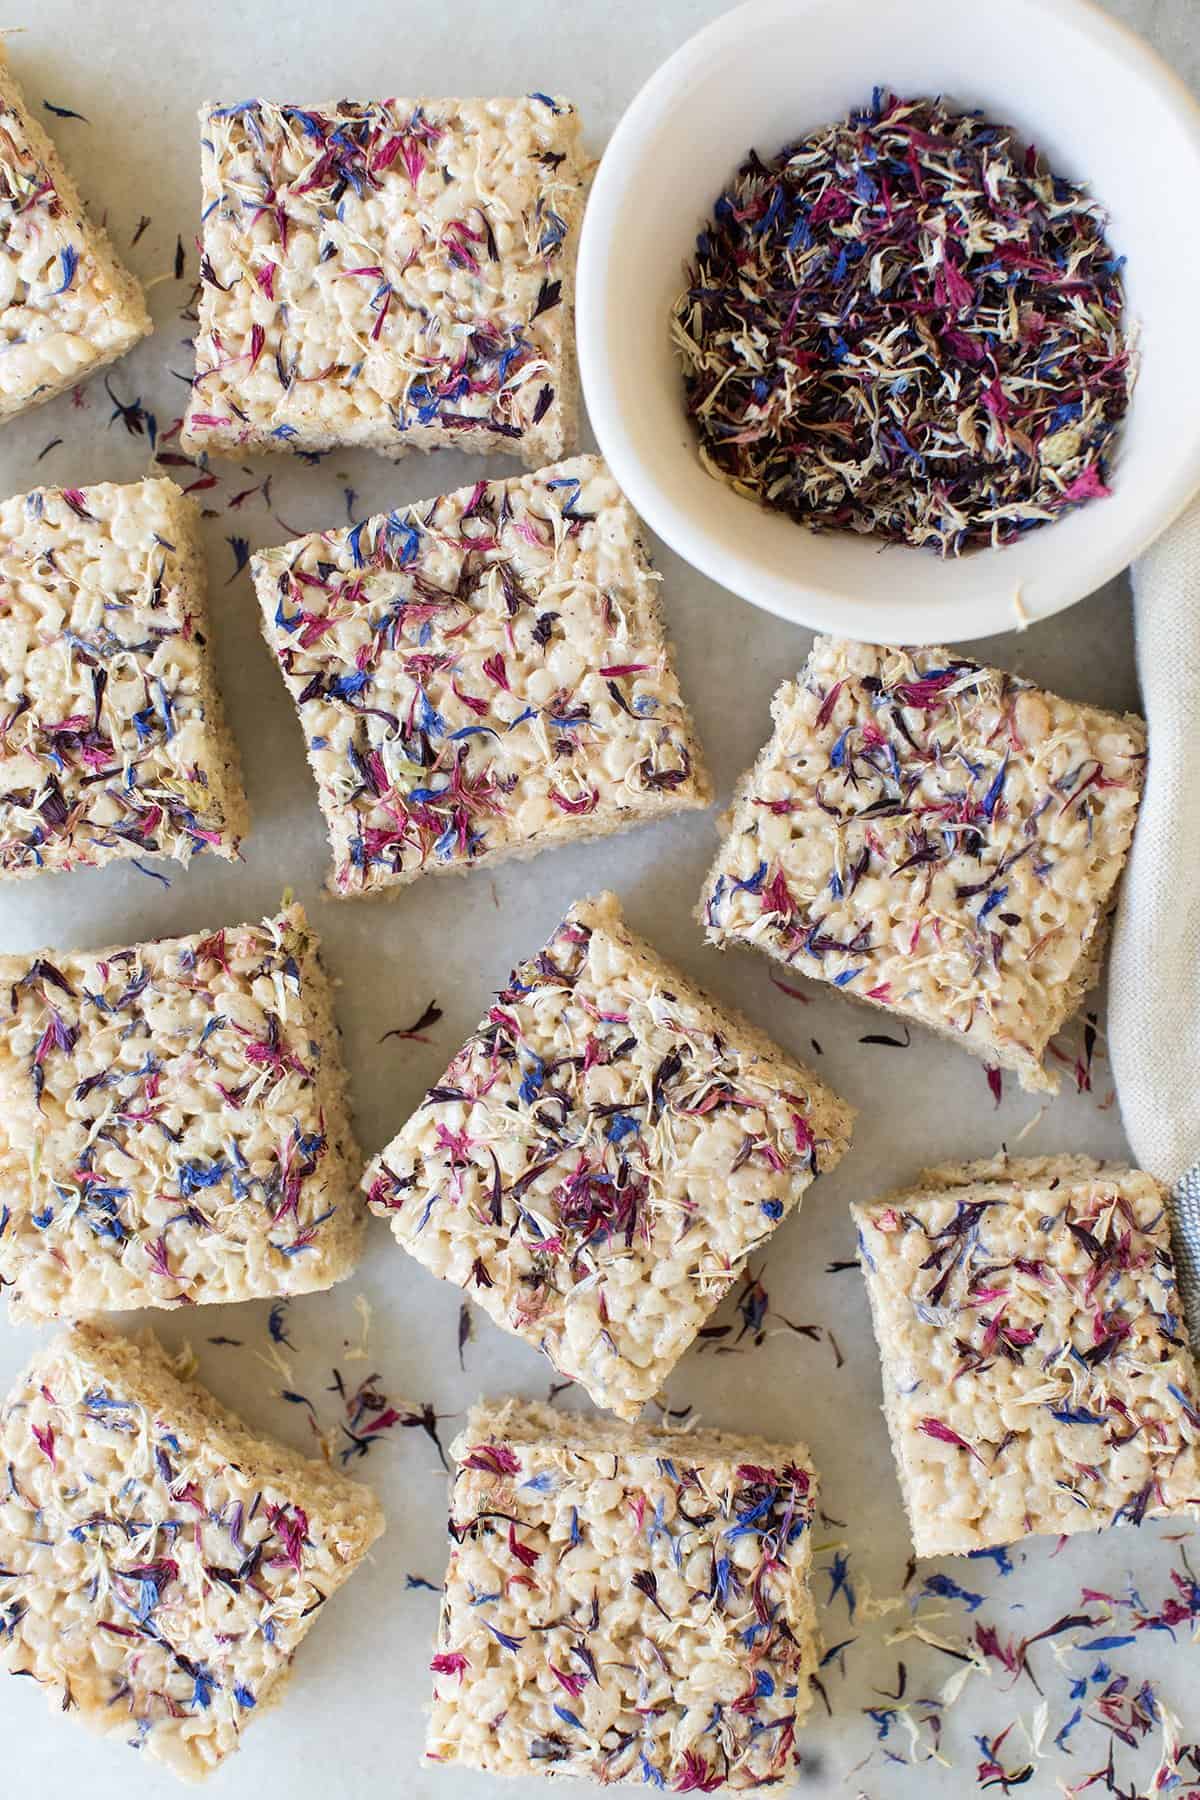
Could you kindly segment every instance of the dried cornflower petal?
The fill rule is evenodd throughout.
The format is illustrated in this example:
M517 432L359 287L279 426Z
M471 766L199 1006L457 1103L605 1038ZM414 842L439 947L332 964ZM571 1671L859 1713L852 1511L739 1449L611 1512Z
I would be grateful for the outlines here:
M1011 129L931 99L901 100L877 88L870 107L788 146L767 162L752 151L699 237L687 289L675 305L673 332L684 370L687 407L709 472L815 529L846 529L952 553L1007 541L1107 492L1108 459L1129 399L1134 369L1123 326L1122 262L1107 244L1102 206L1018 144Z

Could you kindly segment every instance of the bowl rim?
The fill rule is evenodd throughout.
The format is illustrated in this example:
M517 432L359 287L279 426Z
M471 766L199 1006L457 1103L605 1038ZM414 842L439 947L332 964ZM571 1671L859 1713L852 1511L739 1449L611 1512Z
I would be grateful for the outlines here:
M743 37L748 23L782 17L790 21L828 0L744 0L694 33L652 72L625 109L609 139L592 182L580 238L576 282L576 338L582 392L598 445L619 486L652 531L693 567L750 604L805 628L887 642L889 632L880 630L887 608L869 595L798 574L785 579L753 563L683 506L668 499L627 431L615 400L606 338L604 293L615 223L627 191L628 172L687 86L688 73ZM956 603L963 627L948 632L942 608L922 626L919 608L902 634L889 619L890 640L915 644L988 637L1054 616L1117 577L1180 516L1200 490L1200 426L1189 451L1165 471L1157 504L1134 517L1117 536L1064 562L1053 591L1030 617L1022 617L1019 582L1014 581L998 618L999 589ZM1170 113L1200 158L1200 100L1156 49L1097 0L1038 0L1039 9L1091 39L1104 53L1121 60ZM974 552L972 557L1002 557L1006 546ZM852 0L858 7L875 8L884 0Z

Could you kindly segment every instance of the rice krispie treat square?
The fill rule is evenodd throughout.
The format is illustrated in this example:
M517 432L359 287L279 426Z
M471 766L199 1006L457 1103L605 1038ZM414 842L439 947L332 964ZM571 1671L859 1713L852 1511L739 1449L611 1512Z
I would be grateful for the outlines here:
M366 1212L356 1186L362 1166L350 1123L331 994L304 911L294 904L264 923L118 949L0 957L0 1275L15 1318L77 1317L87 1313L290 1295L327 1288L352 1272L360 1251Z
M332 892L344 895L376 894L431 870L456 872L503 855L520 855L709 804L713 792L694 728L680 691L638 520L600 460L584 456L527 476L475 485L335 532L318 533L257 555L251 562L266 635L299 710L333 850Z
M420 1107L363 1177L372 1210L389 1219L396 1239L430 1271L462 1287L498 1324L541 1349L560 1373L582 1384L595 1403L631 1420L660 1388L722 1296L819 1174L835 1166L847 1147L854 1114L846 1104L745 1020L720 1009L624 925L616 897L604 894L574 905L544 948L521 967Z
M148 856L172 857L184 863L202 850L236 861L248 822L237 751L226 725L208 643L206 580L195 505L169 480L148 480L128 485L103 484L85 489L39 489L0 504L0 879Z
M852 1208L883 1367L884 1407L916 1552L920 1557L971 1552L1038 1534L1068 1534L1200 1508L1200 1399L1177 1291L1164 1189L1147 1174L1076 1157L1011 1160L1004 1158L923 1172L912 1189Z
M476 1406L451 1450L458 1464L450 1513L451 1548L435 1657L435 1695L426 1746L427 1758L507 1775L535 1773L703 1792L747 1790L791 1781L795 1733L807 1711L821 1643L809 1586L817 1481L806 1448L715 1431L633 1430L533 1403L501 1400Z
M1071 702L942 649L902 650L818 637L802 675L781 687L773 701L774 735L737 789L723 844L701 895L700 917L711 943L754 945L790 968L941 1033L992 1064L1015 1071L1023 1088L1055 1090L1058 1080L1043 1066L1046 1049L1096 978L1118 879L1130 844L1143 780L1146 739L1142 721Z
M0 1501L0 1663L42 1685L53 1711L68 1711L95 1732L121 1736L189 1781L206 1777L238 1746L245 1727L282 1693L294 1654L328 1599L348 1579L384 1528L383 1512L370 1490L278 1443L258 1438L197 1383L184 1378L149 1332L138 1341L83 1325L43 1348L0 1408L0 1456L9 1472Z
M578 407L572 322L575 258L584 187L577 114L569 102L536 93L517 98L349 101L304 108L261 100L202 108L202 258L195 380L182 440L193 452L322 451L341 445L361 445L393 456L450 445L472 452L514 454L532 468L575 449Z
M0 45L0 421L47 401L119 358L153 330L140 285L117 261L107 234L88 219L77 190L48 135L29 110Z

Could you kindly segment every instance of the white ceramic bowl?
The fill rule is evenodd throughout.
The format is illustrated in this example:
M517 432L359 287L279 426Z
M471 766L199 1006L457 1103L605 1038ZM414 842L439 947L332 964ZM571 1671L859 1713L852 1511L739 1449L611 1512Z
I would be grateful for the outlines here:
M1113 577L1170 522L1200 485L1200 109L1156 54L1088 0L751 0L704 29L657 71L625 113L604 155L590 196L580 248L576 325L585 395L597 440L619 483L651 527L694 566L753 603L803 625L875 641L927 643L985 636L1058 611ZM1141 368L1113 467L1112 493L1008 546L953 559L848 534L817 534L740 496L702 471L683 408L681 378L670 341L669 320L699 228L751 145L764 154L868 101L876 83L906 95L940 93L1013 126L1065 176L1086 182L1111 213L1110 241L1125 255L1129 313L1141 326Z

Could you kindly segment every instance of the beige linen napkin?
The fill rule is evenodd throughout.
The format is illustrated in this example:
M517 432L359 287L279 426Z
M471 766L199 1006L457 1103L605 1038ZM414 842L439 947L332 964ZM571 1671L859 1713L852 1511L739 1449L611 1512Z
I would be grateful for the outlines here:
M1116 920L1110 972L1108 1039L1122 1118L1136 1163L1172 1188L1179 1283L1194 1345L1200 1347L1200 505L1198 501L1133 567L1138 668L1150 738L1147 782Z

